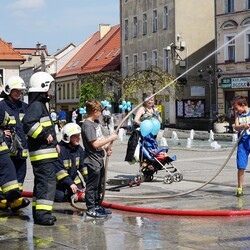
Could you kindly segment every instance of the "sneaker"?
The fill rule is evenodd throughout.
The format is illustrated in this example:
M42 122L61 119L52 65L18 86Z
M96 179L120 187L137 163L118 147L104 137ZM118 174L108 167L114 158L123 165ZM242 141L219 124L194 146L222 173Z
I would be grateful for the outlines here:
M26 198L22 198L22 197L18 199L16 199L12 202L9 203L10 207L13 212L17 211L22 208L27 207L30 203L30 201Z
M94 209L91 209L86 212L87 216L95 218L105 218L106 216L106 214L98 212Z
M236 194L234 195L238 196L236 197L243 196L243 189L244 188L238 187L236 191Z
M109 209L107 209L102 206L97 206L95 209L96 212L108 215L108 214L112 214L112 211Z

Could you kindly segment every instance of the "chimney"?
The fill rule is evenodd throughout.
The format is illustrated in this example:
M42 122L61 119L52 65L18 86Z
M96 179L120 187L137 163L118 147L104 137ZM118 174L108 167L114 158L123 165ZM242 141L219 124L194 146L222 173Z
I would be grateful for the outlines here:
M100 35L99 39L101 40L110 30L111 28L110 24L99 24L99 31Z

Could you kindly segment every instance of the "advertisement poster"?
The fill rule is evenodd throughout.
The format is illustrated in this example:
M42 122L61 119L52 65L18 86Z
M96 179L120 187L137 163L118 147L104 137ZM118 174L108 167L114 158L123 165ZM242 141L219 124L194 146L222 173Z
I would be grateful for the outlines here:
M200 118L205 117L205 107L204 100L188 99L189 100L185 100L177 101L177 117L192 118Z

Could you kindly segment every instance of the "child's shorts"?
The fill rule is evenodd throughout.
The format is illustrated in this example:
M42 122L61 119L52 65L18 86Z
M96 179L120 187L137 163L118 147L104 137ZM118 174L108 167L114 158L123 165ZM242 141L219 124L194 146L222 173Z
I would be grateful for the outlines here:
M250 140L245 140L247 141L239 142L238 146L237 155L237 168L245 170L248 164L248 158L250 151Z

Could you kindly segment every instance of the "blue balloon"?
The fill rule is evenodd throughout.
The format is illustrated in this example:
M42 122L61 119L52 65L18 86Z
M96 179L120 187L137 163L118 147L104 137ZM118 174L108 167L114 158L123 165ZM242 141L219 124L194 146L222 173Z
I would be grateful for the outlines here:
M153 129L153 122L152 124L151 120L144 120L140 125L140 131L142 136L144 137L151 133Z
M160 129L161 125L158 119L152 119L151 122L153 126L153 128L151 132L153 135L157 135Z
M121 110L123 106L121 105L119 105L119 107Z
M131 111L131 107L128 107L127 110L130 111Z
M82 108L80 108L79 111L80 114L83 114L84 113L84 109Z
M126 101L122 101L122 105L126 105Z

